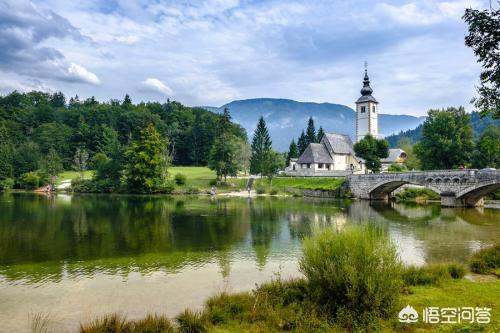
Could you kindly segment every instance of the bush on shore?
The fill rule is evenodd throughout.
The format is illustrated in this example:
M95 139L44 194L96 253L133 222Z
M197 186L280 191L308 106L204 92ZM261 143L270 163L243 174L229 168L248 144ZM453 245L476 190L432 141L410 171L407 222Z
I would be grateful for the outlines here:
M470 262L470 268L472 272L480 274L486 274L493 273L497 275L500 268L500 243L492 247L482 249L473 255Z
M407 286L426 285L438 285L447 280L454 279L461 279L465 274L465 268L459 264L436 264L420 267L412 266L404 267L402 276L404 284Z
M311 297L333 317L348 325L365 325L381 318L388 318L393 315L397 304L401 286L401 275L402 265L394 246L383 231L369 226L350 228L341 232L330 229L324 230L305 240L303 246L303 256L300 261L300 268L308 280Z
M439 200L440 198L439 194L429 189L425 188L408 188L398 193L396 193L395 198L397 202L413 202L424 203L429 200Z

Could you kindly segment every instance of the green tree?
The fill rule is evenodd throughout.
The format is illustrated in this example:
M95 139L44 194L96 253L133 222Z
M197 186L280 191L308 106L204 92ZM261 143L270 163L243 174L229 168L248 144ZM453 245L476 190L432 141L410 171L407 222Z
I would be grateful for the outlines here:
M47 176L49 182L53 187L55 184L55 180L58 174L63 171L63 164L61 159L59 155L55 149L50 148L48 152L42 162L42 169L43 173Z
M307 147L308 146L306 137L304 132L303 130L300 136L299 136L297 144L299 152L299 156L304 152Z
M306 148L308 144L317 142L317 138L316 133L314 121L312 117L310 117L308 121L308 125L306 131Z
M476 144L476 148L474 153L473 164L474 167L481 168L489 167L496 168L500 168L500 127L494 125L490 125L481 135L478 140Z
M457 108L449 108L445 110L429 110L427 118L423 124L421 140L415 146L415 152L422 165L423 170L438 169L448 169L455 168L461 165L466 165L470 160L471 155L473 151L473 134L469 116L463 107Z
M278 172L284 168L285 162L283 155L273 150L268 150L264 157L263 170L262 174L267 177L270 183L270 187L272 188L272 181L274 177L278 174Z
M129 95L127 94L126 94L123 101L122 106L123 106L127 107L132 105L132 101Z
M218 137L214 143L210 152L208 167L215 171L218 179L222 179L227 180L227 176L236 176L240 165L238 158L240 146L237 138L230 134L225 134Z
M251 147L252 154L250 160L250 174L263 174L265 166L266 156L272 148L272 143L264 118L261 116L259 119L256 130L255 130L252 142Z
M317 134L317 141L315 141L319 143L325 134L325 133L322 127L320 125L320 127Z
M238 143L238 156L239 168L244 172L245 176L249 170L250 165L251 151L251 147L246 140L240 139L241 138L236 138Z
M294 139L293 138L290 144L289 149L289 151L288 149L286 164L289 165L290 161L290 159L299 157L299 150L297 144L296 144Z
M407 157L404 164L408 170L420 170L421 168L420 162L417 157L414 150L414 146L411 142L409 138L405 137L402 137L398 142L398 147L399 147L405 151L407 155Z
M84 173L87 169L89 155L86 149L81 148L77 148L73 160L75 170L79 172L82 179L84 177Z
M26 141L15 147L14 162L14 175L17 177L25 173L31 172L37 170L40 165L41 156L40 149L38 145L32 141Z
M388 142L383 139L377 139L372 136L368 134L361 140L354 145L354 150L357 156L363 158L366 162L366 168L374 172L378 172L381 168L381 164L380 159L388 157Z
M474 100L476 106L481 112L483 116L491 114L496 118L500 118L500 58L499 54L500 36L500 9L481 10L471 9L466 9L463 18L468 25L469 34L465 38L465 44L473 50L484 70L480 75L480 85L478 88L479 97Z
M8 132L6 128L3 124L0 124L0 190L10 187L10 183L12 182L13 174L13 149L12 144L10 140Z
M152 193L161 191L166 184L169 163L168 152L168 140L162 138L156 129L152 124L141 131L139 139L132 141L125 151L125 157L126 161L125 168L125 177L127 185L130 191L140 193Z

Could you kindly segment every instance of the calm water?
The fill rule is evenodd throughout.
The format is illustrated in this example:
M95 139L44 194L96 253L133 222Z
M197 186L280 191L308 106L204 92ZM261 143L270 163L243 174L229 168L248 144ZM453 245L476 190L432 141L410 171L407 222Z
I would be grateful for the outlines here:
M418 264L466 259L476 249L500 240L500 209L444 209L437 205L415 207L395 204L370 205L366 202L346 202L308 199L245 198L219 199L200 198L131 196L75 196L59 195L54 198L31 194L2 194L0 198L0 332L29 332L29 318L35 314L48 315L56 331L74 331L79 322L91 319L97 315L112 312L121 312L131 318L139 317L148 312L166 313L173 316L187 307L198 308L207 297L221 290L235 291L252 289L257 283L270 279L278 273L284 278L298 275L297 260L300 255L300 240L315 228L342 228L349 224L374 223L387 230L398 246L402 259L407 263Z

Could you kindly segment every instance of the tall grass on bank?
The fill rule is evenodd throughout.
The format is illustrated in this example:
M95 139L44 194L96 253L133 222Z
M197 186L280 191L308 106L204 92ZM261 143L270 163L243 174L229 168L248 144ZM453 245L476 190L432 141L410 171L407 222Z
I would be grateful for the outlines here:
M413 266L404 267L402 276L405 287L406 286L429 285L439 285L444 282L451 279L459 279L464 277L465 273L465 267L459 264L437 264L419 267Z
M170 321L167 317L158 315L149 315L142 319L135 321L126 320L126 318L118 314L111 314L97 319L89 323L80 325L80 333L174 333L175 331Z
M338 321L343 323L363 326L382 318L388 318L393 315L397 304L401 286L401 275L402 265L395 248L387 236L382 230L368 226L363 227L353 227L341 232L329 229L318 232L303 242L303 256L300 261L300 268L308 280L311 296L318 304L322 306Z
M470 268L472 272L482 274L486 274L493 273L500 276L500 242L494 246L482 249L474 254L470 261Z

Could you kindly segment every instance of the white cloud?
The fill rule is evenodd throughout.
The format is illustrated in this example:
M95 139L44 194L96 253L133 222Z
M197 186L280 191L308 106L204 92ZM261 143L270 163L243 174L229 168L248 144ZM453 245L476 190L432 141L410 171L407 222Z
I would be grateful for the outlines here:
M422 1L415 3L409 3L398 6L386 3L381 3L377 5L378 9L384 14L394 21L402 25L427 25L439 23L446 20L459 18L463 15L465 8L474 7L474 8L481 7L481 3L477 0L460 0L456 1L449 1L445 2L431 1Z
M171 96L173 93L172 89L163 83L163 82L156 78L148 78L140 83L142 84L142 85L144 89L150 90L154 92L157 92L166 96Z
M101 82L99 78L93 73L88 70L84 67L75 63L71 63L69 67L68 68L68 72L72 78L74 78L80 81L96 85L99 85Z

